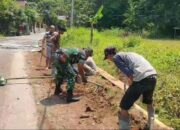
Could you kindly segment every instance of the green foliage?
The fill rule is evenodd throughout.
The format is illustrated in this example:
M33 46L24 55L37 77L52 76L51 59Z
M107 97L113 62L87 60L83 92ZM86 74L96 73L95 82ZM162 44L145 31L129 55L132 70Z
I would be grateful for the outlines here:
M28 22L32 24L36 22L38 20L39 16L38 12L35 10L27 7L26 9L25 7L25 11L24 11L26 15L28 18Z
M42 1L38 1L38 9L43 18L43 20L46 24L50 25L51 24L55 24L58 22L57 17L59 15L66 15L69 19L67 20L70 20L71 8L71 0L40 0ZM84 1L80 0L75 0L74 9L74 24L77 26L88 26L89 24L89 18L93 15L95 11L94 8L95 4L95 0L88 0Z
M168 125L178 130L180 128L179 123L180 125L180 109L179 105L180 99L180 80L179 82L180 76L180 46L179 41L171 40L153 40L143 39L138 36L132 36L126 37L126 40L133 43L133 47L123 47L124 39L123 35L124 31L117 29L113 29L111 30L104 30L99 33L96 29L94 37L95 39L93 42L92 47L94 51L94 58L98 66L104 69L109 73L117 77L118 77L117 70L113 64L103 60L104 56L103 51L107 46L112 45L117 47L119 51L131 51L136 52L142 55L157 69L158 73L158 82L154 96L155 100L155 104L156 112L159 116L159 119ZM88 47L89 33L88 29L82 28L75 28L68 30L62 38L62 47Z
M62 37L63 37L62 40L62 46L71 47L77 46L78 44L78 47L82 47L80 48L86 47L86 46L89 41L89 36L85 34L87 34L90 32L86 29L82 28L78 28L78 30L76 33L73 27L73 29L69 29ZM74 40L75 39L77 40Z
M104 7L105 6L101 6L98 10L96 14L91 18L90 19L90 23L93 24L97 24L98 20L100 20L103 16L102 12Z
M47 25L51 25L55 23L53 22L56 21L57 17L57 6L56 1L46 0L40 0L42 1L38 2L38 6L37 4L38 10L43 18L43 20Z
M124 14L127 9L128 5L128 3L127 5L128 0L101 0L97 2L98 5L101 6L99 5L104 5L103 15L104 15L103 17L98 24L99 29L100 28L104 28L119 27L124 27L124 23L123 22L124 18Z
M75 26L87 26L91 25L89 23L89 18L91 18L94 14L96 11L96 7L95 9L96 4L96 0L75 0L75 9L74 7L75 13L75 17L74 22L75 20Z
M29 25L35 24L35 23L38 19L39 16L37 11L33 8L27 7L24 9L25 8L20 8L15 0L1 0L0 9L0 33L2 33L8 35L18 35L19 31L19 26L24 23L29 23Z
M132 30L136 29L137 23L136 16L135 7L136 7L133 2L134 1L128 0L128 5L129 5L128 9L124 14L125 18L123 22L127 25L128 25L128 29L129 28Z
M69 4L65 4L67 3L63 0L53 0L55 1L49 0L42 0L37 3L37 10L42 18L42 21L49 26L51 25L60 26L58 25L65 27L66 27L66 20L62 20L58 19L58 16L61 15L66 15L68 14L67 10L71 9L69 8Z
M90 17L91 28L90 41L91 45L93 41L94 31L94 24L97 24L98 22L103 16L102 12L104 7L102 6L101 6L96 13L91 19Z
M177 129L179 129L180 127L178 122L180 122L179 118L180 108L178 104L180 100L180 85L179 87L180 81L179 82L180 76L180 51L179 53L180 48L179 41L159 40L150 40L144 39L142 44L139 46L132 48L128 48L124 49L127 51L131 51L136 52L143 55L144 57L150 61L157 70L158 72L158 83L156 88L155 95L154 94L155 99L156 113L160 116L158 117L168 125L173 127Z
M174 32L173 27L180 27L180 1L178 0L75 0L74 7L74 25L78 27L83 26L88 27L92 26L90 24L89 18L93 18L93 16L102 5L104 6L101 16L103 15L102 19L100 20L94 28L98 28L99 29L116 27L121 28L126 28L131 31L139 32L141 33L146 32L145 36L153 37L158 38L163 36L167 36L172 37ZM30 11L26 11L25 15L28 14L26 19L24 15L20 15L15 13L18 9L16 5L15 0L1 0L0 9L0 21L1 23L0 32L4 32L5 29L3 27L9 26L6 30L12 29L17 30L16 23L16 14L18 23L21 21L18 17L22 17L31 23L36 19L36 22L42 21L48 25L53 24L62 24L66 27L66 21L59 21L57 17L60 15L65 15L68 19L67 24L69 24L70 17L71 11L71 0L27 0L29 9L32 14L26 13ZM32 17L33 12L38 15L34 16L41 16L37 19ZM15 21L15 23L12 22Z
M176 0L171 1L169 0L150 0L152 1L146 0L128 0L128 4L129 6L127 10L124 14L125 17L124 22L129 29L135 30L139 30L146 29L152 32L152 33L157 32L154 36L159 37L163 34L163 35L167 35L172 36L173 32L173 27L180 26L179 14L180 10L179 5L180 7L180 1ZM153 25L153 28L149 28L149 24Z
M123 39L123 45L124 49L126 46L127 48L130 47L135 47L140 45L142 41L141 37L133 36L129 36L131 37L127 37Z
M3 39L4 37L1 33L0 35L0 39Z
M2 0L0 6L0 32L4 34L7 34L9 29L12 28L16 27L15 26L15 23L13 22L16 18L16 15L15 15L17 12L17 6L15 2L16 1L10 0Z
M75 4L74 13L75 11L74 18L75 26L90 26L89 22L89 18L92 18L93 15L100 7L102 4L104 6L103 13L103 18L97 23L97 28L111 28L113 27L128 28L128 30L137 31L143 32L144 30L149 32L147 36L156 37L160 37L164 35L173 36L173 27L179 27L180 25L179 15L180 11L180 0L174 0L173 1L167 0L150 0L152 1L146 0L91 0L76 0L74 6ZM48 18L47 12L52 15L53 13L56 17L59 14L67 15L69 18L71 13L71 0L42 0L40 1L38 0L38 3L40 11L43 15L44 21L48 23L50 18Z

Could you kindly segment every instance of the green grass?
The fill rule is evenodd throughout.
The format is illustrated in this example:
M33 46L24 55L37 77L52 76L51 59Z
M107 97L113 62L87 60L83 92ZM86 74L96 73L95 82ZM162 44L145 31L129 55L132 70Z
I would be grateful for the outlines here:
M103 58L104 56L103 51L107 46L112 45L117 47L119 51L129 51L136 52L142 55L149 60L152 65L157 69L158 73L158 82L155 93L155 100L156 112L161 120L168 125L180 130L180 40L157 40L143 39L139 36L135 36L123 37L124 31L116 29L108 30L104 30L100 32L95 30L94 41L92 45L89 44L90 38L90 29L82 28L74 28L67 31L62 38L62 47L86 47L91 46L94 50L94 58L98 66L104 69L109 73L117 77L117 69L114 69L114 64L104 61Z
M4 38L4 37L5 36L0 34L0 40Z

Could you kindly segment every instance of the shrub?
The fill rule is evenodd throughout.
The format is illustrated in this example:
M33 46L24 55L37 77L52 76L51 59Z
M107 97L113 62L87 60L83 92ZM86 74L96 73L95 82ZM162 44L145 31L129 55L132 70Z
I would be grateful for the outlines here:
M4 37L4 35L0 34L0 39L3 39Z
M137 36L139 37L135 36L129 36L131 37L124 38L123 45L123 47L127 48L130 47L135 47L140 45L142 41L141 37Z

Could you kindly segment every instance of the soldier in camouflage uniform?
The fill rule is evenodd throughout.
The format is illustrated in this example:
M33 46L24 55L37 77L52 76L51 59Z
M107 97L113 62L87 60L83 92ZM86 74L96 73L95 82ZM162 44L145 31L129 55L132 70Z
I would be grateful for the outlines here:
M55 60L53 66L55 68L55 72L54 72L56 88L54 94L57 95L58 95L63 92L62 91L61 87L60 87L63 82L64 79L67 79L67 87L68 85L67 92L67 102L71 102L78 101L78 99L73 98L73 92L75 84L75 80L76 76L77 75L72 66L72 64L73 64L77 63L78 65L79 75L80 73L83 82L87 82L87 80L84 74L83 66L86 60L89 56L90 55L89 52L93 50L91 49L84 49L84 50L72 48L70 49L58 49L55 54Z

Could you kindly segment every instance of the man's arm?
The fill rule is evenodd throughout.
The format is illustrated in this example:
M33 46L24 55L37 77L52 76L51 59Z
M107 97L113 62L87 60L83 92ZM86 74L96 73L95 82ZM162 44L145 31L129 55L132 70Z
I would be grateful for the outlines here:
M123 57L121 57L118 55L114 57L113 60L115 64L128 78L128 84L131 85L133 81L133 72L126 64L122 58Z
M53 40L53 44L56 40L58 35L58 32L54 32L50 39L51 39L52 42Z
M83 65L84 64L78 63L78 69L79 73L81 76L83 82L87 83L87 78L85 77Z
M99 74L97 68L95 61L94 62L92 55L91 57L87 57L89 58L87 59L84 66L88 67L89 68L87 73L90 75L98 75Z
M45 35L42 40L42 51L45 47L46 37L46 35Z

